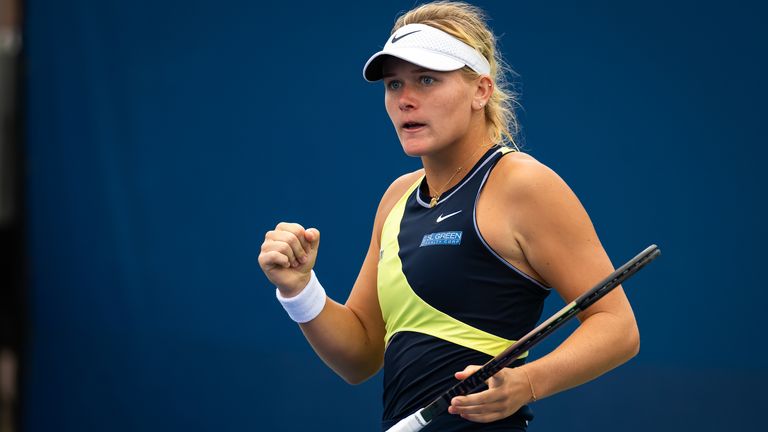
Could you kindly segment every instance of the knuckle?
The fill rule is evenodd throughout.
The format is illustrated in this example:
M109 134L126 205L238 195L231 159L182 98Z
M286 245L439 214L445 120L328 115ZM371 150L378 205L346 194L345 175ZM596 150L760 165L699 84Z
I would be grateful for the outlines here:
M279 250L285 255L292 255L292 253L293 253L291 248L287 243L281 242L279 245Z
M261 266L265 266L273 263L274 261L273 257L272 257L270 252L266 252L268 253L263 253L259 255L258 261Z
M287 240L290 245L291 246L295 248L300 246L300 244L299 240L295 235L291 235Z
M285 232L281 231L274 231L270 237L269 240L276 242L283 242L285 239Z
M277 229L284 231L289 231L293 232L298 230L301 229L301 225L294 223L285 222L281 222L277 225Z

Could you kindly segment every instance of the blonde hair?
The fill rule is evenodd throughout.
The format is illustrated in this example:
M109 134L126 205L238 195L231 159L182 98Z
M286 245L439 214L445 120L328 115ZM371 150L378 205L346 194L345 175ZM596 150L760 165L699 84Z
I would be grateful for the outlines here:
M496 46L496 38L486 23L486 13L478 7L463 2L449 1L436 1L418 6L398 17L391 32L392 35L400 28L408 24L420 23L434 27L446 32L479 51L489 62L491 67L490 76L494 83L494 90L484 109L489 135L493 143L505 145L518 149L516 137L519 132L519 124L513 106L518 105L517 94L506 79L506 71L513 73L501 58ZM470 79L476 79L480 75L466 66L460 70Z

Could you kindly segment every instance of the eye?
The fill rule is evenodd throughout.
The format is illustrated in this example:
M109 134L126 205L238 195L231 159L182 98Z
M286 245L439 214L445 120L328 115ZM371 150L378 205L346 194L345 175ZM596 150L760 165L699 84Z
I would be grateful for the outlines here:
M436 81L437 80L433 77L429 76L421 76L420 79L421 84L428 86L434 84Z
M386 88L389 90L396 90L400 88L401 88L402 84L401 82L396 80L392 80L386 84Z

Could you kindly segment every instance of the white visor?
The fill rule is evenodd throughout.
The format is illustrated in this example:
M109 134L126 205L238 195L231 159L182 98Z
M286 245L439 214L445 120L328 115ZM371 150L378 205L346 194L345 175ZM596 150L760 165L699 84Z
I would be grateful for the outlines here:
M490 74L490 65L487 59L475 49L451 35L436 28L422 24L409 24L397 30L388 40L383 49L372 56L366 63L363 70L364 77L367 81L372 82L382 79L382 64L386 56L393 56L427 69L438 71L453 71L467 66L482 76Z

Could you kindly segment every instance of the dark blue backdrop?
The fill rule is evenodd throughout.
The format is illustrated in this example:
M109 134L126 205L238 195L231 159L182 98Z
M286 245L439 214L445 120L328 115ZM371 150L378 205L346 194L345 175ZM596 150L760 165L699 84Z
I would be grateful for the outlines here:
M369 55L382 46L397 12L413 7L412 1L377 2L267 3L238 0L137 1L29 0L27 14L27 117L31 335L25 372L24 419L27 431L113 431L376 430L380 413L380 377L356 387L346 385L323 365L279 306L255 259L264 233L278 221L289 220L320 228L323 238L317 270L331 297L344 301L366 251L377 201L393 178L420 165L403 155L383 108L381 86L364 83L360 69ZM476 2L488 10L507 60L518 73L526 150L559 172L583 200L614 263L623 262L651 242L659 243L665 255L626 286L641 327L642 351L632 362L592 383L539 402L532 431L756 430L762 419L768 375L764 356L763 313L767 295L759 274L766 238L765 181L766 9L760 2L650 1L642 2ZM561 307L560 299L552 295L547 311ZM566 333L533 354L551 349Z

